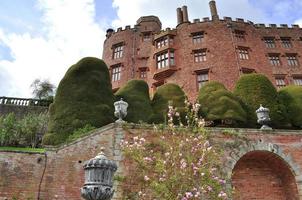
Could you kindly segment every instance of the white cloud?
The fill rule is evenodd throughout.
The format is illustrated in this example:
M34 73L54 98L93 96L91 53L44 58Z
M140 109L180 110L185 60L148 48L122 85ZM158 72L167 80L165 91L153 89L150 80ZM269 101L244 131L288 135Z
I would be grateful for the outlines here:
M34 79L39 78L44 79L48 79L53 83L57 84L63 76L69 66L75 63L83 57L90 56L101 57L102 49L102 44L105 37L105 33L101 26L94 21L95 13L95 9L93 0L39 0L38 5L43 14L42 22L44 26L42 27L45 35L41 36L34 36L28 33L23 34L5 33L0 29L0 40L10 49L13 61L0 60L0 69L4 69L12 78L9 83L3 80L0 82L1 86L0 95L28 97L31 96L30 89L30 85ZM10 88L9 92L4 92L2 84L6 84Z
M172 27L172 28L176 26L176 8L180 7L184 4L188 6L189 16L191 21L195 18L209 17L210 15L208 0L202 0L204 1L196 0L185 1L183 0L164 0L166 1L158 0L113 0L113 5L117 10L118 19L113 22L114 27L129 25L134 25L136 21L140 16L151 15L157 15L163 23L163 27ZM243 18L254 21L260 23L264 22L266 17L260 10L256 8L247 0L217 0L217 6L220 17L226 16Z

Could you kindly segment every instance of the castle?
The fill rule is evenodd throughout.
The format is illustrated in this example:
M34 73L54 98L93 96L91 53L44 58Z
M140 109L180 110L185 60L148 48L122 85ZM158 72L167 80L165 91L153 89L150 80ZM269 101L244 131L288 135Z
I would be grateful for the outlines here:
M242 74L253 73L265 74L278 89L290 84L302 85L302 72L299 61L302 53L302 29L297 25L289 26L285 24L278 26L274 23L267 26L263 24L258 24L238 18L234 21L229 17L219 18L215 1L211 0L209 4L212 17L208 18L189 20L187 7L177 8L177 26L173 29L168 28L163 31L159 18L155 16L144 16L139 18L133 29L127 25L125 29L119 28L115 31L108 28L103 50L103 59L110 69L113 89L116 91L130 79L143 79L148 83L151 94L155 91L157 87L165 83L175 83L182 87L190 99L195 100L199 90L207 81L214 80L221 82L229 89L233 89L236 82Z

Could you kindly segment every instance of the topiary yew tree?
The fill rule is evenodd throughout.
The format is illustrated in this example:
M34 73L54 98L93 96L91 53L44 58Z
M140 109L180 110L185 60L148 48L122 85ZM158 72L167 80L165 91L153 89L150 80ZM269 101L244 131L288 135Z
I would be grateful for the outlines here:
M298 128L302 128L302 87L300 86L296 86L292 85L282 88L279 92L279 94L284 103L284 106L285 104L288 115L288 116L293 127Z
M233 94L225 88L223 84L215 81L211 81L206 84L200 89L198 97L198 101L201 106L201 114L208 120L216 122L231 121L233 125L233 123L245 123L247 116L245 111L241 104L239 99Z
M257 127L257 119L255 111L259 108L260 104L270 109L270 114L271 122L273 127L283 127L288 125L288 121L284 105L280 101L277 91L271 82L266 76L259 74L248 74L242 76L237 82L235 87L234 94L240 98L245 105L248 116L247 123L247 127Z
M95 127L100 127L109 123L113 122L114 118L113 119L114 107L113 109L114 98L108 69L105 63L100 59L91 57L87 57L82 59L77 63L69 68L65 75L59 84L55 98L49 109L50 119L48 127L48 133L43 137L43 144L54 145L64 142L68 136L72 134L76 129L83 128L84 126L89 124Z
M140 121L147 122L153 112L152 110L150 97L149 94L149 89L148 85L145 81L141 80L129 80L126 85L118 90L115 94L118 100L122 98L129 104L126 119L124 119L128 122L132 122L136 123Z
M170 83L167 83L157 88L157 90L155 93L151 103L153 110L154 114L153 115L149 121L153 123L161 123L165 122L166 117L168 109L169 103L179 111L183 117L185 109L185 103L186 96L184 92L178 85Z

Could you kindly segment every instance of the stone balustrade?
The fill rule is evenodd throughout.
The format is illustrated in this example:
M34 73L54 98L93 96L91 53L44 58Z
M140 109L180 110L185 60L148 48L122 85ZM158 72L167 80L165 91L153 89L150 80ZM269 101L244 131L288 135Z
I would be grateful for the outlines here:
M49 107L49 106L52 102L53 101L37 99L26 98L22 98L6 97L0 97L0 105L8 105L25 106L36 106Z

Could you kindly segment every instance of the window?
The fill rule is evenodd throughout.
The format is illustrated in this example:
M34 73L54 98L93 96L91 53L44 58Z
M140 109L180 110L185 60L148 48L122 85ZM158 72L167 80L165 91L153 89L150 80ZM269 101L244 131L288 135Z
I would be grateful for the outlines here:
M122 58L123 56L123 48L124 48L123 44L116 44L118 45L114 45L113 48L113 59L115 59Z
M143 40L144 42L149 41L151 41L151 33L143 33Z
M194 44L202 43L204 39L204 33L202 32L198 32L196 33L192 33L192 40Z
M157 69L161 69L166 67L175 65L174 56L174 51L169 50L169 51L164 52L157 55L156 54Z
M121 79L121 65L115 65L117 66L113 66L112 69L112 82L113 82L117 81Z
M239 47L238 49L239 57L241 60L248 60L249 58L249 53L247 48L243 47Z
M293 79L294 85L302 86L302 77L294 77Z
M298 66L299 65L298 61L297 56L296 54L286 54L287 60L289 66Z
M281 64L279 54L269 54L269 56L268 57L271 64L271 65L276 66L280 66Z
M203 50L197 50L193 51L194 53L194 60L196 63L201 62L207 61L206 60L206 49L201 49Z
M204 73L197 74L197 80L198 86L198 90L206 84L209 80L208 76L208 72Z
M276 85L278 89L279 87L279 89L286 86L285 80L284 77L278 77L274 80L276 80Z
M140 78L147 78L147 70L145 68L141 68L143 69L140 69L139 74L140 72Z
M286 48L291 48L292 47L291 38L283 38L285 37L281 38L281 42L283 47Z
M157 40L156 43L156 48L160 48L165 46L172 45L173 43L173 38L169 36L164 36L166 37L163 37Z
M242 66L241 71L243 74L247 74L256 73L256 70L252 68L244 67L243 68Z
M238 41L245 41L245 31L237 30L235 30L235 37L237 40Z
M275 39L272 37L265 37L264 40L265 44L267 48L275 48L276 47L275 43Z

